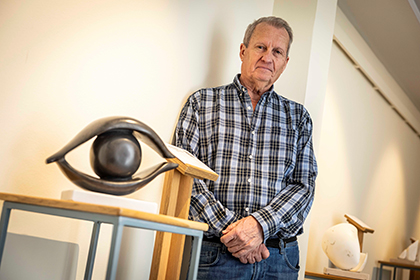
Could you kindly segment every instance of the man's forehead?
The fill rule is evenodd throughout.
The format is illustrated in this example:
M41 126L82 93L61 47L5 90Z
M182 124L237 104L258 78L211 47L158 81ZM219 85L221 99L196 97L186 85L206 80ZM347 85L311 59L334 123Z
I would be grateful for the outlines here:
M266 38L274 38L287 45L289 40L290 40L289 35L287 31L284 27L279 28L264 22L259 24L255 27L253 34L251 35L250 42ZM270 32L267 30L272 30L279 31L281 32Z

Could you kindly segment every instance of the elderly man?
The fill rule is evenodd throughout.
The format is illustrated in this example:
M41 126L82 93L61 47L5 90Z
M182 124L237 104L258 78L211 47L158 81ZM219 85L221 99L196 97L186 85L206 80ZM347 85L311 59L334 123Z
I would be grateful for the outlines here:
M317 167L312 145L312 120L304 107L274 92L273 85L285 69L289 59L289 50L293 37L291 28L282 18L267 17L259 19L247 27L243 42L240 46L241 71L231 84L215 88L201 89L190 96L181 112L176 131L176 144L192 153L220 175L216 182L204 180L194 180L189 218L209 224L209 229L205 234L202 247L198 279L297 279L299 268L299 252L296 236L301 234L304 221L312 205Z

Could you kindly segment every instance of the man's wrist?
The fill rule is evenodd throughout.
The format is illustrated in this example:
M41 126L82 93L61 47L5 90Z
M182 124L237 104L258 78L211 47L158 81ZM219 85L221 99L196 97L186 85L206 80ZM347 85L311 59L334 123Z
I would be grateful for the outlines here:
M261 229L262 233L263 243L266 242L264 241L270 237L268 227L266 222L258 212L255 212L250 215L258 222L258 223Z

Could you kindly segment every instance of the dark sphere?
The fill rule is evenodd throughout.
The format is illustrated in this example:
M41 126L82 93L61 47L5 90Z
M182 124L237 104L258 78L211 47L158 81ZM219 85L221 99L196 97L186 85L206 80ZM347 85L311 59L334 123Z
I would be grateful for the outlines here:
M92 145L90 153L90 162L93 170L101 179L114 179L119 180L130 179L133 174L137 171L140 165L142 156L140 144L130 131L116 131L112 132L109 132L99 135L95 140Z

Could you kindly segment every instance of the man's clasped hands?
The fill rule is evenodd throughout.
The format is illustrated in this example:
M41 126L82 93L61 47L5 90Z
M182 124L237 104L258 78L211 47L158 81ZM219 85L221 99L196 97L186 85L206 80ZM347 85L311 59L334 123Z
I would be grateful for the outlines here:
M263 242L263 231L261 226L257 220L252 216L249 216L229 225L225 230L222 231L223 236L220 238L221 242L225 245L230 253L244 264L248 263L252 264L268 258L270 254L267 248Z

